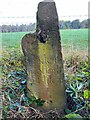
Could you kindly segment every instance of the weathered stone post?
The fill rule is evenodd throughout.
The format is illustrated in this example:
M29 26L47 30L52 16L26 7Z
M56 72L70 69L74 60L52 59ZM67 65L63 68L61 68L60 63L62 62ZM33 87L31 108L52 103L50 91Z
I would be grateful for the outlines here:
M45 101L43 108L46 110L54 109L61 110L64 108L65 103L64 78L63 63L62 59L61 46L59 29L58 22L58 17L56 8L55 3L54 1L49 2L43 1L44 2L40 2L38 6L37 17L37 22L36 33L34 34L28 34L23 37L22 42L22 48L26 59L27 73L28 74L27 87L28 92L27 93L28 97L30 97L32 95Z

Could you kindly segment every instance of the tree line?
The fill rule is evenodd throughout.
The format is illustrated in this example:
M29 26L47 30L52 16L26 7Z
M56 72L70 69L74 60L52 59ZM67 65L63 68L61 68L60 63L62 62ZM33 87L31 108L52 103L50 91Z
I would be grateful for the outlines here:
M28 25L24 24L20 25L16 24L18 25L4 25L0 26L0 32L22 32L31 31L35 31L36 25L34 22L33 24L31 23ZM72 21L67 21L61 20L59 23L59 28L62 29L75 29L88 28L88 21L90 21L90 19L87 19L80 22L80 21L81 20L77 19Z
M0 26L0 31L3 32L23 32L30 31L34 31L35 29L36 24L34 23L35 24L30 23L29 25L24 24L20 25L16 24L18 25L4 25Z
M59 22L59 27L62 29L77 29L84 28L88 28L88 20L90 19L83 20L81 23L79 19L77 19L75 20L71 21L73 22L69 21L63 21L63 20Z

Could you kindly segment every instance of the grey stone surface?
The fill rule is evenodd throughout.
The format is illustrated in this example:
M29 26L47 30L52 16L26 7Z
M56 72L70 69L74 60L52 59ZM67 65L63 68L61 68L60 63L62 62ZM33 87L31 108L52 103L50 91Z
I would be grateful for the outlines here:
M61 49L60 35L59 31L58 20L57 10L56 9L55 2L46 2L42 1L44 2L40 2L38 6L37 17L37 22L36 33L32 34L28 34L23 37L22 42L22 47L26 60L27 71L28 75L27 86L27 91L28 89L27 95L30 97L32 95L36 97L37 99L39 98L46 101L43 107L42 108L46 110L55 109L55 108L61 110L62 110L65 104L65 99L64 82L64 78L63 63Z

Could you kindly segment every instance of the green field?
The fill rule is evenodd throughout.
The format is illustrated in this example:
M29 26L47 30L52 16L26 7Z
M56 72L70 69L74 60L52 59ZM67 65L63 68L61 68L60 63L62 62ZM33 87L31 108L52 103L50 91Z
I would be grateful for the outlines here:
M65 47L69 47L70 46L74 48L72 49L85 50L86 50L88 46L88 29L76 29L74 30L61 30L61 38L62 46Z
M60 30L61 38L61 43L64 50L66 49L66 51L69 47L69 49L78 50L76 51L80 50L84 50L86 51L88 47L88 29L73 29L69 30ZM20 47L20 43L23 36L27 33L29 32L14 32L16 33L12 32L14 33L0 33L0 37L1 39L0 41L2 41L2 45L4 48L8 48L9 46L9 48L16 47L14 48Z

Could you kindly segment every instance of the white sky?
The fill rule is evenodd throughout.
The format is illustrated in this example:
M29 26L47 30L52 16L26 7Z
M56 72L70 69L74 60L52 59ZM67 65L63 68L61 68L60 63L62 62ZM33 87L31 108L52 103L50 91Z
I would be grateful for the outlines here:
M37 7L39 2L43 0L0 0L0 24L4 24L4 23L8 24L11 23L9 24L25 23L36 22L36 15ZM89 18L87 17L79 17L79 15L88 15L88 4L89 0L54 0L56 4L58 14L59 18L59 20L70 20L79 19L81 20ZM31 16L28 18L9 18L7 19L7 17L23 17L22 16L26 17L27 16ZM78 16L76 17L62 17L64 16ZM6 18L2 18L2 17L6 17Z

